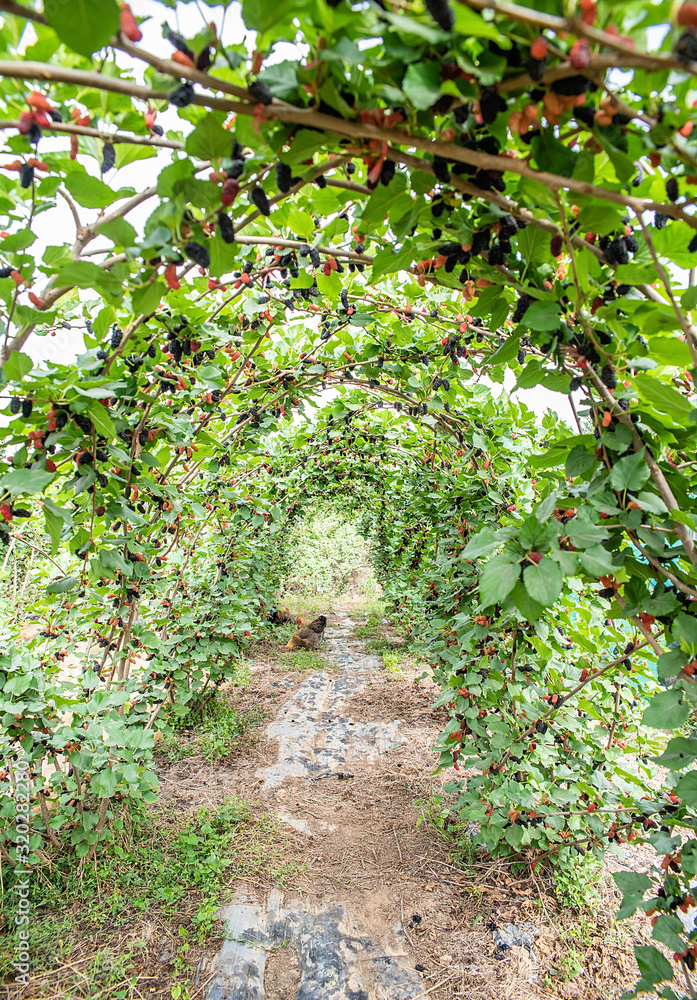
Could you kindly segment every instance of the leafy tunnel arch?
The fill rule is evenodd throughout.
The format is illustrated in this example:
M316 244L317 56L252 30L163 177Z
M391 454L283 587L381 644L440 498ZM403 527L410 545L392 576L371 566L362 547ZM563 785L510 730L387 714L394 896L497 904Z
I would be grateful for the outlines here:
M115 829L123 799L152 798L154 740L200 693L222 683L254 630L264 628L289 526L309 499L328 493L362 502L390 610L415 637L441 685L451 718L440 742L442 764L473 772L452 780L455 808L481 823L481 838L493 853L510 853L529 861L646 835L671 869L657 898L657 940L670 939L688 972L697 943L675 929L673 912L697 873L695 738L676 731L695 717L697 664L695 510L695 213L694 5L574 4L428 0L407 5L243 0L238 12L249 42L229 38L222 22L174 32L164 3L160 26L112 0L42 10L5 0L0 68L6 162L0 179L3 453L0 463L0 555L14 571L35 559L48 577L21 609L40 617L42 629L30 639L14 611L3 626L3 739L8 783L21 756L32 767L31 863L56 850L90 857ZM492 392L509 378L521 389L541 386L569 399L573 428ZM19 857L8 803L0 855L11 866ZM668 783L659 791L649 786L647 770L662 748ZM282 41L297 45L293 59L273 56ZM628 883L630 909L649 886ZM640 759L638 774L624 767L630 753Z

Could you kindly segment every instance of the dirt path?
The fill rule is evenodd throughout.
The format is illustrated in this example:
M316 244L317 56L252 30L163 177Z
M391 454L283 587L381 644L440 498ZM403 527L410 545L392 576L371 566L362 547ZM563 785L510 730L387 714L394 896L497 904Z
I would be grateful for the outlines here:
M247 688L235 688L233 703L242 710L264 707L271 717L258 744L225 764L183 760L161 771L161 798L187 810L199 805L215 806L231 795L240 795L256 809L277 816L285 833L284 857L302 867L283 891L255 880L238 881L233 901L224 909L225 939L215 960L200 970L207 1000L453 1000L470 996L482 1000L527 1000L556 997L583 1000L619 997L634 981L634 964L627 936L616 930L612 915L617 901L607 892L589 920L558 908L549 884L526 873L515 875L507 862L493 862L473 851L458 864L451 859L451 846L420 815L427 800L451 775L433 776L436 758L431 748L446 719L443 711L432 708L438 689L428 680L416 681L420 670L396 681L353 635L355 623L346 607L335 607L329 619L323 653L328 667L309 676L280 670L277 662L258 660Z
M208 993L208 1000L320 1000L376 1000L383 997L408 1000L423 996L426 988L402 925L405 850L410 858L419 839L412 807L392 780L379 772L386 756L404 744L398 720L383 721L357 718L351 702L365 691L381 669L380 659L367 655L350 641L354 623L346 613L338 613L327 629L324 650L331 669L309 676L288 699L265 731L277 744L277 760L256 770L262 793L284 823L306 838L313 857L313 879L303 894L273 892L264 898L247 890L239 893L225 912L229 935L218 958L216 978Z

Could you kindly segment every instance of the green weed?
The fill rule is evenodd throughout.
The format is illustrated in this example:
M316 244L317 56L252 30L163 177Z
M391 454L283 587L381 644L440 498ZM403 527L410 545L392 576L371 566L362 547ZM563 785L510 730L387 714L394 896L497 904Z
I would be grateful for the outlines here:
M442 796L435 795L431 798L417 800L416 804L420 809L421 815L417 823L418 827L423 821L428 824L448 846L450 861L461 868L469 868L474 864L476 856L476 850L466 823L461 821L454 815Z
M403 680L407 678L407 673L402 665L404 661L402 655L397 652L384 652L382 656L384 668L390 676L391 679L398 680Z
M568 851L561 854L553 873L556 895L561 903L580 911L599 901L600 897L597 888L602 872L602 864L599 858L590 853L580 855Z
M135 975L145 956L145 929L156 921L171 923L178 940L172 960L181 998L187 995L191 965L185 960L192 943L200 947L213 932L219 907L231 897L236 878L265 878L281 886L301 868L285 857L279 827L274 817L254 815L243 799L231 798L216 809L201 809L182 825L174 808L155 819L136 809L133 838L127 846L112 844L108 853L82 865L69 855L55 861L51 868L38 870L32 880L30 902L33 917L28 926L34 978L43 971L61 968L61 996L117 996L115 988ZM3 978L11 976L17 935L9 932L0 941L0 973ZM7 902L13 898L10 875L5 882L4 915L10 928L15 915ZM70 972L75 958L74 949L80 949L79 972ZM86 941L94 949L84 965Z
M293 671L299 671L304 673L317 672L327 669L328 664L324 657L318 652L314 650L306 650L303 648L297 648L291 651L284 652L278 665L282 670Z
M241 713L220 700L214 698L197 718L197 713L187 715L181 720L177 720L176 728L164 738L158 749L158 753L172 763L191 756L201 756L208 761L220 761L228 756L244 742L248 742L250 732L254 729L267 717L266 713L259 709Z

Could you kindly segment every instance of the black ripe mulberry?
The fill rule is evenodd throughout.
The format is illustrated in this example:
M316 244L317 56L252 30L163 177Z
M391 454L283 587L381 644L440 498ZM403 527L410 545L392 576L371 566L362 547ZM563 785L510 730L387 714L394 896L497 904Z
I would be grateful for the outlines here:
M25 189L30 187L34 178L34 167L28 164L24 164L20 171L20 186Z
M688 251L691 253L697 252L697 233L691 239L688 245Z
M181 52L193 60L194 54L187 42L182 35L172 30L169 26L165 23L163 33L165 38L172 44L174 48Z
M507 102L494 89L487 89L482 92L480 99L480 110L484 124L490 124L494 122L498 114L505 111L507 107Z
M455 25L455 19L452 11L446 0L425 0L427 10L433 19L441 29L447 32L451 32Z
M655 226L658 230L665 228L670 220L669 216L663 213L656 211L654 214L654 222Z
M227 168L226 172L228 179L236 179L240 177L244 170L244 159L238 158L232 158L231 165Z
M348 293L346 289L342 288L340 295L341 302L344 309L348 309L349 303Z
M630 233L629 235L624 237L625 246L626 246L628 253L634 254L639 250L638 243L634 234Z
M545 59L538 60L530 58L527 63L526 67L531 80L537 82L541 80L545 73L547 64Z
M688 62L693 61L697 61L697 38L689 31L680 36L675 44L673 50L677 58L682 61Z
M446 160L439 156L434 156L432 165L434 174L437 180L446 184L450 182L450 174Z
M572 378L569 387L569 391L572 392L577 391L581 387L583 379L577 376Z
M530 297L527 294L523 293L518 300L516 307L512 316L512 321L516 323L520 322L524 316L532 301Z
M101 168L102 175L112 169L115 165L116 156L114 144L111 142L107 142L103 145Z
M665 185L666 195L671 202L677 201L679 194L678 180L674 177L667 178Z
M591 85L591 81L585 76L577 75L575 76L562 78L551 83L551 91L562 96L577 96L587 91Z
M267 84L259 80L257 80L249 85L249 92L255 100L264 105L270 105L273 99L273 96Z
M517 359L518 363L522 365L524 362L526 356L526 352L522 347L517 354Z
M535 724L535 729L539 734L544 735L548 728L548 724L542 720L538 720Z
M27 419L30 417L33 409L33 400L26 398L22 400L21 407L21 414L22 418Z
M258 210L263 216L270 216L270 208L267 196L263 189L257 186L252 189L251 195L251 199Z
M618 237L612 241L605 251L605 256L608 263L612 265L622 265L630 262L624 237Z
M396 165L395 161L386 159L383 163L380 175L380 183L384 186L388 186L395 174L396 169Z
M202 245L196 242L187 242L184 247L184 252L189 259L202 268L207 269L210 265L210 258L208 250Z
M227 214L221 212L218 214L217 219L218 230L223 241L229 244L234 242L235 235L234 232L234 226L232 221Z
M185 82L169 94L169 99L171 104L178 108L183 108L189 106L193 101L195 95L193 86L190 82Z
M13 396L10 401L10 410L11 414L15 415L19 413L21 406L21 402L18 396Z
M493 266L498 266L506 264L506 256L501 247L500 244L493 244L488 251L488 263Z
M311 247L309 254L311 262L314 267L320 267L321 261L319 250L315 247Z
M601 379L604 385L609 389L615 389L617 382L615 372L611 365L608 364L603 367L601 374Z
M508 214L502 219L500 224L499 235L500 239L509 239L517 233L518 227L516 220L513 215Z
M88 435L92 433L92 424L88 417L80 413L74 413L73 418L75 423L83 432Z
M118 326L114 325L111 332L110 341L110 345L112 350L116 350L120 345L122 338L122 330Z
M283 193L287 193L290 189L292 185L292 171L290 166L280 161L278 161L276 165L276 179L279 190Z

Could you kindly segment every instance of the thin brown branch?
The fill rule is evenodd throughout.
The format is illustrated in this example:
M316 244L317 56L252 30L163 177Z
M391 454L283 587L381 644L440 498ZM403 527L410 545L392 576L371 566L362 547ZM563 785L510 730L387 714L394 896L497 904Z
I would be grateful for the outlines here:
M553 190L564 189L579 194L599 198L638 212L657 211L683 221L697 230L697 218L689 215L679 205L649 201L572 178L532 169L527 161L466 149L453 143L435 142L428 138L364 123L340 119L312 110L297 108L275 100L268 106L237 102L198 94L192 103L201 106L248 115L260 108L261 117L267 121L275 120L315 127L327 132L352 138L373 140L398 146L412 147L447 159L465 163L490 171L515 174L535 180ZM0 76L29 80L57 81L98 90L105 90L137 97L147 101L168 99L169 93L151 90L130 81L43 63L1 61Z
M150 147L168 148L175 150L184 150L184 143L155 136L139 136L132 133L117 132L113 133L104 132L98 129L69 122L50 122L43 128L55 133L61 133L95 138L105 142L120 144L140 145ZM19 125L19 121L9 120L0 120L0 130L17 129Z

